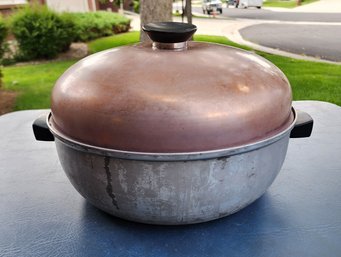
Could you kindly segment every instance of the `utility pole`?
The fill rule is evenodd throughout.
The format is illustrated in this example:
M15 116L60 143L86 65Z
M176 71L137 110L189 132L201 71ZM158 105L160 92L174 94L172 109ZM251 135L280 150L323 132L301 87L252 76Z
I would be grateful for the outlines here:
M192 24L192 9L191 0L186 0L185 11L187 18L187 23Z
M184 23L185 7L184 9L184 0L181 0L182 4L182 14L181 15L182 19L182 23Z
M120 0L120 12L123 16L124 12L124 10L123 3L124 5L124 0Z

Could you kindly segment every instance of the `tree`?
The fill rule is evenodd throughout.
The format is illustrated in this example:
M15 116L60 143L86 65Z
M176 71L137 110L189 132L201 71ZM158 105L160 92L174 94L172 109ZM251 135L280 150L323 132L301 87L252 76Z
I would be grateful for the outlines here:
M139 7L140 5L140 15L141 27L145 24L152 22L171 21L172 21L172 6L173 0L140 0ZM141 30L141 34L140 38L141 42L149 41L149 37ZM105 3L109 2L113 2L117 4L122 4L124 0L98 0L101 2Z
M172 0L140 0L140 15L141 27L145 24L152 22L171 21L172 21ZM141 42L145 42L149 40L148 36L141 30L141 34L140 38Z

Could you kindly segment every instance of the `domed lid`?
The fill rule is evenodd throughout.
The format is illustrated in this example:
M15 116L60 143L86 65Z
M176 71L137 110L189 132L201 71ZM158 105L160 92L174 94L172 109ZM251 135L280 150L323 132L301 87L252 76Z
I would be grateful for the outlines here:
M184 30L181 24L167 23L145 26L148 33L157 32L153 44L141 44L116 48L94 54L78 62L68 69L57 81L52 94L52 117L50 121L54 130L78 142L95 146L126 151L162 153L194 152L221 149L243 145L265 139L284 130L292 123L291 110L291 89L286 77L276 66L256 54L231 47L215 44L192 42L178 42L187 39L195 32L195 26L190 29L186 23ZM167 29L170 25L170 33L179 39L168 42ZM177 37L176 32L183 35Z

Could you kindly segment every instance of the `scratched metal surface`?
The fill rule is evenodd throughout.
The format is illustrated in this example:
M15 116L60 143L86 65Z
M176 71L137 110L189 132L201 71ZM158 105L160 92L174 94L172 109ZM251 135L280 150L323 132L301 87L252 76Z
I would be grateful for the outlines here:
M207 223L185 226L160 226L146 225L125 221L110 216L89 205L72 187L60 166L53 143L34 141L31 129L31 122L44 111L27 111L11 113L0 117L0 256L148 256L319 256L340 256L341 248L341 108L328 103L311 101L294 102L294 106L311 114L315 120L315 126L312 138L291 140L286 160L278 177L264 196L248 207L231 216Z
M180 225L198 223L223 217L233 213L245 207L260 197L272 183L280 170L284 160L288 145L289 135L274 143L256 150L237 155L204 160L170 162L136 161L105 157L86 152L82 152L62 143L57 139L55 140L58 156L65 173L76 190L86 199L95 206L117 217L121 217L127 220L150 224L167 225Z

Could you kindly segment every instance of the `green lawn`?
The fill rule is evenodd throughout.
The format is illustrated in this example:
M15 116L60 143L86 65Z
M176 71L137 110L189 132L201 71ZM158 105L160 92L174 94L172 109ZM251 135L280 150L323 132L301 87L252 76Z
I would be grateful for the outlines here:
M101 51L107 49L123 45L133 44L139 42L139 38L140 34L138 31L131 31L133 32L124 33L112 36L102 38L92 41L88 44L90 52L93 53Z
M130 32L107 37L94 40L88 43L89 49L91 53L93 53L111 48L119 46L138 43L139 41L139 32L135 31L131 32ZM223 44L229 45L242 48L247 50L251 50L251 48L246 46L242 46L235 43L227 39L226 37L218 36L195 35L194 38L195 41L213 42Z
M283 71L289 80L293 90L293 96L294 100L317 100L331 102L341 106L341 65L305 61L289 58L282 57L265 53L257 52L260 55L271 61Z
M268 0L263 3L264 8L265 7L277 7L288 8L292 8L297 7L297 0ZM301 4L303 5L318 1L319 0L302 0L302 2Z
M251 50L253 49L247 46L241 45L240 45L231 41L225 37L221 36L201 35L195 35L194 38L195 41L207 42L211 42L216 43L227 45L244 49L245 50Z
M4 89L16 91L19 93L15 104L15 110L49 108L50 104L50 98L51 90L55 82L62 73L76 61L61 61L44 64L5 67L3 70Z
M341 106L341 65L329 64L298 60L269 54L261 52L256 52L278 66L287 76L291 84L293 91L294 100L317 100L331 102ZM70 66L77 61L58 61L45 64L5 67L3 70L4 75L3 79L5 84L4 88L10 90L14 90L20 93L17 99L15 110L32 109L49 108L51 90L58 77ZM90 49L95 52L117 46L134 43L138 42L139 35L138 32L129 32L131 33L122 34L105 38L99 39L89 43ZM193 40L200 41L206 41L239 47L250 50L250 48L236 44L221 36L212 36L196 35Z

